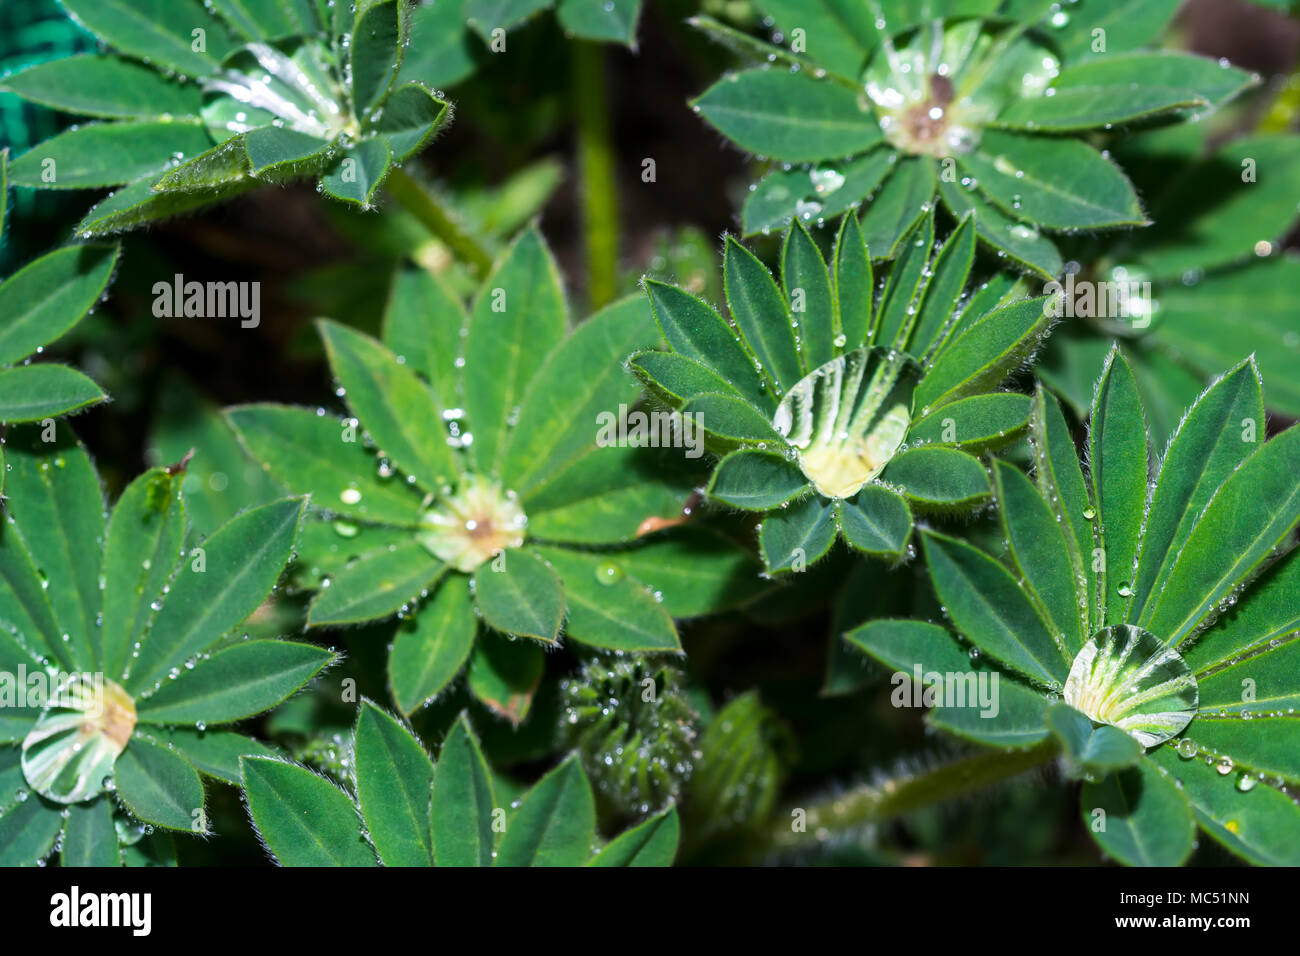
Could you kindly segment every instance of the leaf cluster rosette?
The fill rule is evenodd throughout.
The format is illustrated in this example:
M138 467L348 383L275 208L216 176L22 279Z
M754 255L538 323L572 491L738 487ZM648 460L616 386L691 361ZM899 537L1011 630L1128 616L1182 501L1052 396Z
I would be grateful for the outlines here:
M202 776L236 784L240 755L274 753L263 744L225 727L273 708L334 662L337 655L313 645L277 640L250 640L238 630L270 595L289 559L305 502L285 498L238 514L195 548L185 547L186 518L181 469L155 468L134 479L107 515L98 473L85 449L63 425L58 441L46 442L29 429L9 436L7 518L0 537L0 669L9 679L0 718L0 864L35 864L60 851L63 864L112 866L174 858L169 840L142 840L155 829L207 834Z
M59 363L32 363L33 356L43 353L45 347L67 333L95 307L111 282L120 249L111 245L72 245L41 256L0 281L0 423L38 422L54 416L69 414L105 400L106 394L83 373ZM3 240L8 198L8 150L0 151L0 244ZM0 445L0 489L4 485L3 449Z
M655 529L679 523L694 480L680 453L597 442L599 416L637 403L640 386L622 367L626 355L658 339L649 307L640 295L617 302L570 330L564 288L542 236L530 228L502 255L462 325L455 319L462 307L429 277L405 274L379 340L332 321L319 324L334 376L351 416L272 404L228 409L227 416L244 446L280 485L311 497L317 519L306 523L299 560L321 572L307 618L312 628L396 620L387 674L397 707L409 715L445 689L468 662L469 687L479 701L516 724L525 718L544 666L544 651L565 637L589 646L624 652L679 652L675 617L691 617L733 606L757 593L756 563L742 548L702 527L655 535Z
M1086 138L1096 131L1178 118L1226 101L1256 81L1250 75L1218 62L1182 53L1146 50L1178 7L1166 0L1130 4L1113 0L1083 0L1068 7L1016 0L970 0L940 4L891 0L764 0L758 5L784 31L802 30L800 53L754 40L707 19L696 24L761 61L761 66L728 75L700 96L694 106L713 126L746 151L786 164L757 185L743 208L746 234L778 228L792 217L821 222L864 205L863 228L874 253L884 256L930 204L939 201L956 219L974 210L980 241L1007 261L1049 277L1059 272L1063 261L1053 240L1043 235L1147 225L1148 221L1132 185L1117 165ZM1093 51L1095 29L1106 35L1105 52Z
M507 810L494 794L497 785L466 717L462 714L449 731L435 762L407 726L367 700L360 709L354 731L351 787L342 787L304 767L281 759L254 756L241 760L243 785L250 817L267 850L280 865L291 866L669 866L676 853L680 829L676 808L669 807L597 848L595 798L578 757L571 756L545 775Z
M405 60L412 32L433 8L416 7L403 0L361 0L355 3L318 0L130 0L60 0L71 16L113 52L70 57L39 64L4 79L2 88L38 104L93 119L33 147L12 165L13 182L34 188L87 189L118 188L93 208L75 229L83 237L110 234L201 207L267 183L314 177L320 192L347 203L369 207L389 171L425 148L449 115L448 105L424 77L420 59L407 70Z
M768 572L788 571L822 558L838 537L862 553L895 561L907 553L915 511L967 511L990 498L990 483L979 454L1014 440L1028 424L1029 399L995 390L1008 374L1029 359L1050 325L1043 298L1025 298L1013 277L1003 275L968 289L976 242L975 218L968 213L942 245L935 246L932 213L911 228L896 258L878 279L856 218L844 218L828 264L801 222L787 229L781 252L780 283L740 242L728 237L724 252L724 275L730 320L681 288L655 281L644 283L668 350L634 353L628 363L659 399L700 424L721 457L707 487L711 500L762 515L760 547Z
M1296 863L1300 839L1300 811L1284 788L1300 779L1299 667L1300 553L1292 548L1300 501L1294 476L1300 461L1300 428L1292 427L1266 442L1261 384L1254 361L1244 362L1219 379L1191 406L1155 469L1133 373L1114 350L1094 391L1085 475L1059 405L1046 390L1037 391L1031 423L1035 479L999 461L994 474L1006 553L997 555L936 532L925 533L926 558L936 594L958 635L925 621L878 620L849 632L848 641L899 671L997 675L1000 699L993 715L972 700L945 700L929 714L933 725L987 747L1021 749L1055 739L1067 772L1082 778L1081 813L1091 834L1106 854L1128 864L1177 865L1191 855L1197 828L1254 864Z

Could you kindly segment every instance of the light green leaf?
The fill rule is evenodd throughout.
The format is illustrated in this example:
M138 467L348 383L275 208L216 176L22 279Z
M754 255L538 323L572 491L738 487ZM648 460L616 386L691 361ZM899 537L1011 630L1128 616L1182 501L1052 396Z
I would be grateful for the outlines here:
M142 119L195 115L201 106L201 93L197 87L172 80L147 67L112 56L81 54L36 64L5 78L0 87L31 102L60 111L101 118Z
M367 824L369 838L385 866L430 866L434 860L430 832L430 802L435 766L419 742L408 729L369 701L362 701L354 736L355 774L358 802Z
M1126 864L1145 866L1175 866L1184 862L1193 849L1195 822L1187 799L1172 780L1150 762L1143 760L1136 767L1108 775L1098 783L1085 783L1080 796L1081 814L1094 839L1110 855ZM1097 811L1104 812L1105 830L1093 825L1098 818Z
M576 757L570 757L536 784L525 796L519 808L509 820L496 862L497 866L579 866L587 860L595 833L595 807L590 785Z
M997 449L1011 443L1027 429L1032 400L1027 396L1015 393L998 392L971 396L945 405L913 424L908 435L909 442L915 444L941 442L974 454Z
M400 267L394 274L383 322L382 338L385 346L406 366L426 378L440 408L453 408L458 398L458 374L454 364L460 348L460 332L467 320L463 303L429 270L413 267Z
M494 836L492 824L495 801L490 773L466 715L462 713L451 729L441 749L435 770L432 792L431 821L433 851L438 866L492 866Z
M15 423L40 421L46 418L68 414L105 400L108 396L93 381L80 372L65 366L54 364L36 364L0 370L0 422Z
M114 763L114 779L117 796L136 818L145 823L170 829L204 833L208 828L203 814L204 794L202 782L195 768L175 751L137 732Z
M766 511L790 502L808 488L808 483L797 467L780 455L755 450L744 449L731 453L722 460L711 477L707 492L710 497L737 508L755 511Z
M941 179L938 183L939 194L945 206L953 216L959 219L973 212L977 235L982 241L1015 262L1045 278L1053 278L1061 272L1064 264L1057 247L1033 226L1006 216L983 196L972 182L967 186Z
M212 144L207 134L197 123L147 120L87 124L71 129L35 146L10 165L13 184L37 188L82 189L123 185L161 172L172 164L176 153L188 158L204 153Z
M564 0L559 5L558 18L561 25L570 35L592 40L617 42L634 47L636 26L642 0Z
M375 195L392 168L392 150L387 141L376 137L363 140L353 147L346 149L337 161L320 179L326 193L337 199L368 208L373 205Z
M836 522L846 542L857 550L877 556L892 557L902 554L912 531L912 518L905 502L896 492L880 486L867 485L852 500L836 500L835 505Z
M374 455L363 446L354 420L314 413L308 409L267 404L240 406L227 410L227 419L252 457L262 463L265 470L281 484L296 493L313 495L313 507L354 519L404 527L415 527L419 520L419 497L402 483L382 480L378 475Z
M403 163L420 152L431 142L450 115L450 106L423 86L413 83L396 89L384 104L382 118L375 122L375 130L386 139L390 147L394 163Z
M472 310L465 345L463 376L464 407L473 442L469 449L481 472L496 473L502 462L515 409L523 400L526 390L551 350L563 340L567 325L567 311L563 287L554 259L539 232L531 227L518 238L493 268Z
M445 688L460 671L469 657L478 628L469 591L467 577L458 574L445 576L437 586L431 598L421 604L417 612L398 624L388 658L388 680L395 701L402 712L409 715L428 702Z
M211 730L199 731L194 728L172 728L166 732L166 739L170 746L187 759L201 774L212 777L237 787L241 784L240 757L245 756L279 757L281 752L242 734L226 730Z
M551 564L563 580L567 605L566 635L571 639L585 645L627 652L679 651L680 643L671 618L662 604L647 590L646 585L629 576L612 582L600 573L606 560L602 554L551 547L540 547L536 550Z
M605 553L595 575L597 581L604 584L627 574L662 599L662 608L674 618L690 618L739 606L753 598L764 585L758 576L758 565L746 550L730 539L707 528L687 525L669 535L652 537L635 547Z
M181 476L169 474L164 467L146 472L134 480L122 494L108 522L103 564L104 582L100 636L102 664L105 673L115 679L123 675L132 644L144 634L154 612L150 605L159 598L180 557L186 526L185 507L180 496Z
M798 324L801 346L800 352L801 368L804 373L831 360L835 354L833 342L836 333L834 318L834 299L829 271L816 244L803 226L797 221L787 232L782 251L782 284L786 300L791 303L791 316Z
M486 623L502 633L535 638L550 643L557 639L564 614L564 590L556 574L541 557L528 551L511 550L504 553L499 570L495 560L475 573L473 589L477 609Z
M75 21L124 54L187 76L207 76L217 72L222 62L235 43L224 25L196 0L59 0Z
M817 495L810 495L765 517L759 528L759 543L766 570L771 574L805 569L825 555L834 542L838 531L836 510L831 503Z
M667 867L672 865L676 854L680 837L680 821L675 807L670 807L621 834L604 847L587 865L595 867L616 867L628 866Z
M744 150L787 162L806 162L846 156L865 151L881 141L881 132L873 114L861 106L857 93L837 83L783 70L750 70L726 76L700 96L693 105L713 125Z
M727 299L732 318L745 343L759 360L761 373L782 390L792 387L808 371L799 353L787 305L774 279L757 257L729 235L726 241L724 257L724 279Z
M897 255L899 244L926 212L925 206L931 202L935 191L936 180L933 162L924 157L908 157L899 160L879 191L873 198L861 215L861 232L873 260L892 259Z
M60 862L63 867L117 867L121 865L117 831L114 826L112 806L108 797L101 797L91 802L73 805L68 808L68 817L65 821Z
M285 499L244 512L213 534L202 546L202 558L191 551L171 585L170 592L130 668L126 689L135 693L158 680L171 668L177 668L247 619L268 596L289 559L304 506L304 499Z
M913 504L925 508L937 508L947 510L968 508L986 499L991 493L988 476L983 464L974 457L956 449L930 446L918 446L903 452L892 460L881 475L881 480L898 487Z
M376 864L374 854L362 836L360 819L351 800L329 781L307 769L284 761L260 757L245 757L240 760L245 795L251 818L263 843L282 866L372 866Z
M159 724L217 724L238 721L273 708L293 694L324 669L338 659L334 654L313 645L273 640L260 640L236 643L182 671L153 694L138 701L137 710L140 722Z
M1142 757L1143 750L1135 738L1113 726L1104 725L1094 728L1092 721L1085 715L1067 704L1057 703L1049 708L1046 715L1047 724L1062 746L1064 756L1071 770L1076 774L1107 773L1131 766Z
M319 590L309 609L309 625L314 627L357 623L390 617L420 598L446 570L446 565L434 557L418 542L410 541L400 545L390 546L365 554L330 576L328 586Z
M356 110L363 116L385 96L399 68L403 55L403 5L393 0L362 0L355 4L356 15L349 46L353 98Z

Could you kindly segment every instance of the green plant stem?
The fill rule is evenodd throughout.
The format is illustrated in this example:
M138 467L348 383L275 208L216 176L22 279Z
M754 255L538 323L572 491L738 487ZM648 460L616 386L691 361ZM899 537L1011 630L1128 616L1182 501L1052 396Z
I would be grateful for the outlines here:
M605 52L601 45L586 40L572 43L572 88L577 125L578 151L581 176L580 195L584 234L588 300L592 309L597 309L613 300L616 295L619 227L614 152L611 137L606 89Z
M393 168L384 184L388 194L413 216L436 238L445 244L456 258L469 265L480 278L485 277L492 264L492 257L485 247L451 216L431 189L422 184L401 168Z
M794 806L775 817L768 830L765 851L774 852L797 849L817 840L869 824L876 823L963 795L983 787L1000 782L1050 762L1059 754L1059 745L1053 740L1023 751L989 751L962 758L931 770L870 785L861 785L822 802L804 807L806 828L797 833L792 826Z

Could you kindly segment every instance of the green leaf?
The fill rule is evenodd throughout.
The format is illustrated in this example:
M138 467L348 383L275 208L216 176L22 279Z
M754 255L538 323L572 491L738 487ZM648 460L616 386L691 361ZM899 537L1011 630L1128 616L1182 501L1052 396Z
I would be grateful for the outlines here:
M763 0L757 5L785 31L802 27L808 39L806 56L845 79L857 80L868 55L877 44L878 34L870 9L865 5L839 0Z
M558 11L559 22L566 32L578 37L592 40L618 42L634 48L636 25L642 0L563 0Z
M484 631L476 642L468 669L468 686L474 697L495 715L507 720L516 727L527 718L545 669L545 660L541 645L533 642L509 640L493 631Z
M759 528L759 543L766 570L771 573L802 571L825 555L835 540L837 533L836 511L830 502L816 495L810 495L766 517Z
M1300 672L1300 641L1291 635L1286 638L1271 640L1263 651L1200 678L1198 686L1199 707L1207 714L1244 714L1277 713L1293 709L1300 701L1300 684L1295 675Z
M119 867L121 863L117 832L114 825L112 805L107 797L102 797L88 803L74 804L68 808L68 816L65 822L60 862L63 867Z
M1017 301L990 313L962 332L946 346L916 387L915 404L921 407L922 416L943 405L974 393L994 387L1033 352L1052 321L1045 306L1049 299L1040 297Z
M225 782L237 787L241 782L240 757L245 756L257 756L276 757L281 755L278 751L244 735L230 731L216 730L199 731L193 728L173 728L168 731L166 737L168 743L191 763L200 773Z
M585 645L632 653L680 650L680 643L671 618L660 601L656 599L643 583L631 577L610 581L608 574L601 574L605 561L603 555L554 547L538 547L537 552L549 562L563 580L567 607L566 633L569 638Z
M835 504L836 522L846 542L855 549L873 555L891 557L903 554L912 530L912 518L905 502L896 492L880 486L867 485L851 500L838 500Z
M463 376L463 395L468 427L474 437L469 450L481 472L497 473L504 456L512 418L529 385L551 350L563 340L567 325L567 311L563 287L554 259L538 230L529 227L496 264L484 284L470 316L465 346Z
M690 618L742 605L752 599L764 585L757 575L758 565L749 552L730 539L707 528L687 525L666 536L654 536L635 547L604 553L594 576L602 585L623 574L628 575L662 599L662 607L672 618Z
M450 730L440 752L435 770L432 794L431 821L433 851L438 866L492 866L494 837L492 824L495 805L491 775L466 716L463 712Z
M298 33L308 32L306 24L290 13L290 7L282 0L210 0L212 9L236 29L250 40L279 39Z
M434 860L430 832L430 802L435 766L422 746L406 727L368 701L363 701L355 730L355 771L358 802L366 822L370 839L383 863L388 866L430 866Z
M168 669L181 667L189 657L198 654L248 618L269 595L289 559L304 506L303 499L285 499L244 512L213 534L202 546L202 559L192 551L171 584L171 589L131 667L126 689L135 693L161 678Z
M384 104L382 118L375 123L375 130L386 139L391 150L394 163L403 163L420 152L431 142L450 115L450 106L423 86L413 83L396 89Z
M1258 580L1254 581L1236 605L1186 650L1185 659L1199 674L1243 652L1286 637L1300 629L1300 603L1295 599L1300 593L1300 550L1294 550L1272 565Z
M1108 775L1098 783L1085 783L1080 795L1082 816L1093 837L1106 853L1126 864L1145 866L1176 866L1185 861L1193 849L1195 822L1187 799L1172 780L1149 761L1143 760L1136 767ZM1103 819L1096 811L1104 812L1104 829L1100 829Z
M781 228L793 219L801 222L830 220L852 209L857 209L880 185L897 159L890 149L877 147L844 163L827 164L824 168L780 168L769 174L753 188L746 199L742 210L743 232L748 236Z
M775 408L775 400L766 387L739 339L712 307L681 289L661 282L647 280L644 284L664 338L676 353L699 362L718 374L734 389L760 408Z
M319 327L334 375L345 390L348 406L360 420L385 457L426 491L436 493L455 479L458 470L446 437L442 410L412 370L403 366L389 350L370 337L337 323L322 320Z
M1089 436L1090 468L1098 525L1105 550L1103 569L1098 573L1099 609L1106 608L1105 621L1093 620L1096 626L1119 623L1127 619L1127 599L1120 589L1131 592L1133 570L1136 566L1146 511L1148 471L1147 432L1141 401L1133 374L1116 346L1109 355L1094 397Z
M212 145L207 134L197 123L165 121L123 121L112 123L91 123L71 129L35 146L11 164L10 173L13 184L37 188L81 189L123 185L163 171L172 163L176 154L191 158L205 152Z
M208 76L219 71L221 62L232 49L233 40L223 24L196 0L59 0L75 21L124 54L187 76Z
M430 89L442 89L453 85L473 72L475 67L468 33L459 3L423 3L409 11L410 41L396 81L398 87L417 81Z
M384 140L377 137L363 140L353 147L346 149L334 165L320 179L326 193L339 200L369 208L373 205L375 195L392 168L393 157L390 145Z
M1034 484L1015 468L997 460L994 464L995 489L1002 527L1015 567L1038 606L1041 616L1049 622L1069 653L1075 654L1092 635L1082 627L1074 575L1070 562L1064 530Z
M679 406L691 397L705 393L726 394L740 397L731 384L706 365L696 359L675 352L661 351L639 351L628 357L628 366L641 381L668 404Z
M466 575L446 575L437 586L431 598L421 604L417 613L399 623L388 657L388 680L395 702L404 714L410 715L446 688L464 666L469 657L478 628Z
M1234 853L1258 865L1294 866L1300 863L1300 809L1290 797L1269 786L1258 785L1247 791L1239 790L1235 777L1217 774L1216 769L1197 759L1180 759L1174 747L1161 747L1150 753L1150 759L1178 780L1201 828L1218 842Z
M936 592L954 624L970 641L1003 663L1043 685L1063 684L1070 662L1059 643L1010 573L990 557L967 543L932 532L923 533L926 558Z
M0 370L0 422L17 423L42 420L48 417L64 415L103 401L107 398L106 393L90 379L80 372L62 365L50 364L36 364Z
M685 443L687 427L697 433L702 430L729 445L735 443L765 447L781 443L783 439L766 416L751 405L728 390L729 394L716 392L697 394L682 405L681 412L685 422L696 422L694 426L680 426L683 433L681 441Z
M38 799L27 799L10 806L0 814L0 866L36 866L49 855L58 837L63 821L60 814Z
M98 670L100 662L95 630L101 600L97 584L102 565L98 544L104 536L104 507L99 478L86 450L65 426L55 441L48 444L29 431L9 439L5 466L8 470L6 488L8 518L16 534L20 534L35 568L42 577L65 650L79 669Z
M730 236L726 240L724 259L724 279L727 299L732 318L740 332L743 340L759 361L762 372L783 391L797 383L808 370L800 356L786 303L772 276L754 254Z
M865 343L872 324L873 300L875 294L871 258L862 233L857 216L845 216L837 235L832 260L834 291L834 326L844 338L844 345L836 347L838 353L849 351Z
M299 494L311 494L316 508L358 520L414 528L419 522L419 497L402 484L380 479L373 454L362 445L353 420L315 414L307 409L274 405L248 405L227 409L227 418L247 450L277 482Z
M861 153L882 141L881 131L872 113L863 109L854 90L838 84L783 70L750 70L728 75L702 94L693 105L708 121L743 149L781 161L806 162Z
M307 134L274 126L268 126L250 130L243 138L245 152L249 163L248 170L251 175L263 179L287 177L316 170L326 157L331 147L330 143Z
M985 131L978 151L963 157L960 165L979 181L979 187L1005 214L1022 217L1051 229L1083 229L1148 224L1134 191L1124 174L1097 150L1077 139L1030 136L990 129ZM1068 179L1062 177L1063 170L1070 170Z
M519 808L510 819L495 863L499 866L577 866L587 861L595 831L595 807L590 785L576 756L569 758L539 781L525 796Z
M452 408L458 399L458 375L454 363L460 347L460 332L467 320L463 304L434 274L424 268L404 267L395 271L383 321L383 343L401 362L426 379L439 407Z
M446 572L446 564L433 557L419 542L412 541L369 552L329 577L329 585L318 592L309 609L309 625L314 627L357 623L388 618L420 598Z
M791 314L800 331L802 368L805 372L831 360L835 354L833 342L836 333L834 318L834 299L829 271L816 244L803 226L797 221L787 232L782 251L782 281L785 298L791 303Z
M197 663L193 669L186 669L155 693L139 700L137 710L140 722L160 724L218 724L241 720L273 708L293 694L338 658L315 645L271 640L238 642Z
M118 797L136 818L147 824L183 831L206 832L207 826L203 813L204 793L202 782L195 768L175 751L137 732L114 763L114 780Z
M1061 743L1064 755L1070 766L1076 773L1107 773L1131 766L1142 757L1143 751L1137 740L1125 732L1109 725L1104 725L1094 728L1092 721L1085 715L1067 704L1057 703L1048 709L1046 716L1048 726Z
M975 215L971 213L962 217L929 266L932 275L924 289L924 294L910 339L901 343L910 353L923 359L934 355L952 322L974 261L976 233Z
M1086 15L1072 16L1067 24L1054 32L1054 39L1067 63L1094 57L1105 57L1146 46L1162 33L1181 5L1181 0L1090 0ZM1104 30L1109 42L1104 51L1094 50L1097 29Z
M1077 613L1080 619L1080 634L1091 635L1097 596L1096 586L1094 529L1088 514L1094 510L1080 468L1076 448L1057 400L1040 386L1037 390L1031 415L1031 446L1034 458L1035 475L1041 496L1048 504L1064 535L1067 554L1076 586Z
M909 442L916 444L942 442L974 454L996 449L1011 443L1027 429L1032 399L1022 394L998 392L971 396L945 405L913 424L908 434Z
M481 566L475 575L473 587L476 606L485 623L502 633L533 638L552 643L557 639L564 614L564 590L556 574L540 556L527 551L512 550L504 552L499 569L495 560L485 567Z
M790 502L801 494L809 485L796 466L780 455L756 450L743 449L731 453L721 461L711 477L707 491L710 497L737 508L754 511L766 511Z
M590 317L548 355L524 393L514 424L506 437L500 470L504 483L526 497L592 447L592 422L614 414L614 409L635 403L639 391L634 380L626 374L622 364L630 352L653 345L658 338L649 306L642 296L634 296L621 300Z
M375 866L374 854L363 838L357 811L350 799L329 781L307 769L284 761L259 757L245 757L240 760L245 795L251 818L264 845L282 866Z
M1300 470L1300 428L1292 427L1263 445L1230 474L1200 514L1151 608L1149 629L1176 647L1214 614L1216 606L1249 579L1276 548L1290 540L1290 536L1300 518L1300 487L1293 479Z
M971 507L992 494L985 466L977 459L957 449L928 446L912 447L892 460L881 475L881 480L898 487L910 501L921 507L951 509Z
M482 36L485 42L490 42L492 31L496 29L510 30L550 5L550 0L464 0L463 15L467 23Z
M151 179L141 179L111 194L93 207L75 228L78 238L90 238L111 235L145 223L161 220L200 208L253 188L256 182L245 178L237 178L237 170L224 171L226 178L210 183L203 183L190 189L179 187L155 193ZM246 159L241 143L233 142L218 148L239 157L240 170ZM188 164L174 170L168 177L191 168Z
M891 259L897 256L899 244L926 212L925 206L931 203L936 185L934 165L927 157L907 157L898 160L884 184L861 215L861 232L873 260Z
M1220 755L1216 768L1249 770L1277 777L1291 783L1300 782L1300 724L1290 716L1255 716L1246 721L1233 713L1224 718L1212 717L1203 710L1187 731L1200 746L1202 759L1214 755Z
M901 245L896 259L892 264L882 295L873 340L879 344L905 351L919 307L919 298L923 294L931 272L928 268L934 240L934 219L933 205Z
M670 807L621 834L604 847L587 865L595 867L622 867L627 866L666 867L671 866L676 855L680 837L680 821L675 807Z
M60 111L101 118L140 119L196 115L201 105L201 93L197 87L171 80L144 66L112 56L81 54L36 64L5 78L0 87L31 102Z
M104 582L100 636L102 664L105 673L115 678L123 676L132 644L144 634L154 613L150 605L159 598L180 557L186 526L185 507L180 496L181 478L157 467L146 472L134 480L122 494L108 522L103 564Z
M384 98L396 74L404 52L402 48L403 34L400 12L403 6L393 0L364 0L356 5L356 16L350 46L351 83L356 111L363 116Z
M1060 273L1064 264L1059 251L1051 241L1043 237L1037 228L1004 215L977 190L973 179L969 186L941 179L938 183L939 194L945 206L954 217L960 219L973 212L977 235L982 241L1015 262L1045 278L1051 279Z

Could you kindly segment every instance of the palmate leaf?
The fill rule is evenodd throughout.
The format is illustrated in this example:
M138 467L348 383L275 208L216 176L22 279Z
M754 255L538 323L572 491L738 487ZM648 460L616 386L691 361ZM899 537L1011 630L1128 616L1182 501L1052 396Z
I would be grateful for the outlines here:
M1141 51L1173 14L1170 0L1107 0L1083 13L1060 11L1048 18L1047 5L983 2L944 5L941 21L923 5L886 3L873 7L823 0L802 4L771 0L763 5L778 24L799 34L797 53L752 39L703 16L691 22L761 66L725 76L695 100L695 109L741 149L803 168L777 170L755 188L745 208L745 233L767 232L793 219L831 219L869 199L862 225L875 255L892 256L898 241L939 194L956 218L975 210L978 238L1000 255L1049 278L1061 270L1062 256L1040 232L1148 224L1132 187L1122 173L1086 142L1066 136L1164 117L1182 118L1232 98L1259 79L1209 60L1177 53ZM1125 38L1095 57L1088 26L1123 22ZM951 175L955 158L962 183Z
M780 286L749 251L730 238L723 253L726 290L734 331L710 306L680 289L653 281L644 284L669 352L634 352L628 364L657 398L696 420L710 438L708 449L722 455L705 489L709 497L733 508L762 513L773 521L759 537L768 572L789 570L796 562L823 557L837 535L862 552L891 559L904 553L912 525L911 510L961 511L985 501L992 493L984 466L967 451L982 452L1014 440L1027 426L1029 406L1025 397L988 393L1034 349L1052 321L1041 298L1013 301L1014 283L963 297L974 255L974 220L967 217L937 250L932 247L933 211L923 212L878 280L856 219L844 219L829 264L800 222L791 225L782 244Z
M115 54L53 61L10 78L9 90L36 103L110 120L74 128L32 148L17 167L16 180L40 188L124 187L92 209L76 229L82 238L113 233L214 203L264 183L312 176L322 193L369 209L391 169L427 146L449 115L448 105L427 84L441 78L418 67L407 81L398 83L415 19L429 34L428 16L413 18L411 6L398 0L376 0L336 7L300 0L215 0L210 5L194 0L67 0L66 11Z
M1150 490L1147 481L1150 456L1141 401L1123 356L1113 349L1097 383L1088 439L1090 472L1086 481L1058 405L1040 389L1035 399L1033 431L1037 487L1008 464L995 464L995 480L1011 570L967 543L926 534L931 579L953 625L980 650L1025 676L1003 675L1001 708L1012 725L1034 713L1018 700L1025 693L1037 699L1039 734L1051 727L1071 771L1085 778L1080 803L1085 824L1104 851L1126 864L1178 865L1191 853L1197 824L1233 852L1257 863L1286 858L1261 839L1261 827L1274 824L1282 834L1298 826L1294 806L1274 788L1299 778L1297 725L1289 715L1300 697L1294 629L1300 616L1294 585L1300 563L1287 553L1300 510L1291 485L1274 477L1293 468L1294 429L1261 443L1262 387L1252 361L1231 369L1198 398L1176 431ZM920 647L930 624L873 622L849 638L888 663L943 662L938 641L909 657L898 648ZM957 735L997 746L1000 742L959 709L951 722L941 706L931 721ZM1050 662L1051 641L1070 670L1067 679L1034 673L1033 646Z

